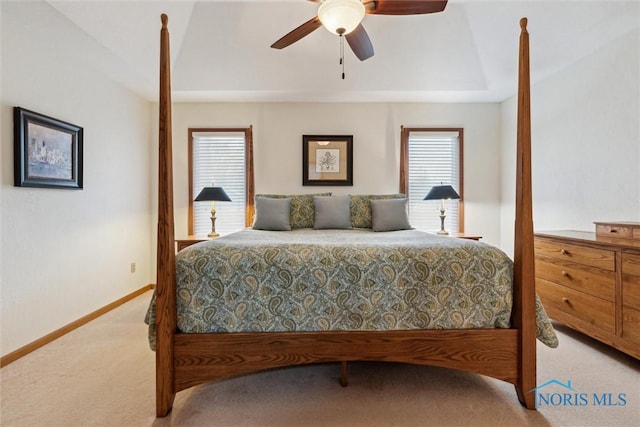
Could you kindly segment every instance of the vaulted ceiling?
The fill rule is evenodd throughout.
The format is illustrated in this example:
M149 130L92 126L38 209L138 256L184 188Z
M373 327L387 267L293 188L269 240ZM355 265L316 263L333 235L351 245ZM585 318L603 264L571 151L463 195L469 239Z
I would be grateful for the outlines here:
M557 72L631 31L638 31L640 20L639 1L518 1L450 0L444 12L430 15L400 16L365 15L363 23L375 47L375 56L361 63L345 46L345 80L341 79L339 60L339 38L321 28L284 50L270 49L272 43L316 14L317 4L303 0L114 1L50 1L47 10L61 19L48 19L47 13L28 17L47 31L70 31L83 49L90 46L103 71L130 89L150 100L157 98L160 13L168 13L171 38L174 101L216 101L389 102L499 102L515 93L519 23L520 17L528 17L531 40L532 81L536 81ZM59 28L63 21L69 28Z

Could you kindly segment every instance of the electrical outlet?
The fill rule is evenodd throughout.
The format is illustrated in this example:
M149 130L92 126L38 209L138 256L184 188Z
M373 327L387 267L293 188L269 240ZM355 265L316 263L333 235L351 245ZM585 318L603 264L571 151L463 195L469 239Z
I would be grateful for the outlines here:
M130 265L130 271L131 273L135 273L136 269L136 263L134 262L133 261Z

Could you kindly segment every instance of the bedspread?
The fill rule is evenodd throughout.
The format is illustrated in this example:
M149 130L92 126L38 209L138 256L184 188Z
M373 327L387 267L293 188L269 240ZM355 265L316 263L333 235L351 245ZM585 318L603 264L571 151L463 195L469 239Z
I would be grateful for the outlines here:
M177 293L177 328L182 333L197 333L438 329L493 328L509 328L511 315L513 263L501 250L482 242L437 236L415 230L376 233L370 230L320 230L304 229L282 232L247 229L224 237L190 246L176 255ZM550 347L557 347L557 337L540 302L537 298L537 338ZM150 326L149 343L155 349L155 293L145 319Z

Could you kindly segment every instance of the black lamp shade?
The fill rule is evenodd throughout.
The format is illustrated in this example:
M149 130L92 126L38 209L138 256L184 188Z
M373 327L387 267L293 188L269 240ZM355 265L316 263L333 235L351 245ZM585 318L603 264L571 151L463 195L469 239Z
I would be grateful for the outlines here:
M204 187L194 200L197 201L231 201L230 198L222 187Z
M452 199L459 199L460 197L451 185L439 185L432 187L428 193L423 200L431 200Z

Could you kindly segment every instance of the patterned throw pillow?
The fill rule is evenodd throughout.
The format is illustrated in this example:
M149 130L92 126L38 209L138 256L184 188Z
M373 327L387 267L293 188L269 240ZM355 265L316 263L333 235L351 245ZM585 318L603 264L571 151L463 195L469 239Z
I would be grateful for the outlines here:
M407 196L397 193L399 194L373 195L351 195L351 199L350 210L352 225L355 228L372 228L372 211L370 201L372 199L387 199L404 198Z
M290 217L290 224L292 229L303 228L313 228L315 216L315 208L313 200L313 196L332 196L331 191L326 193L306 194L288 195L266 194L256 194L256 198L262 197L273 198L291 198Z

